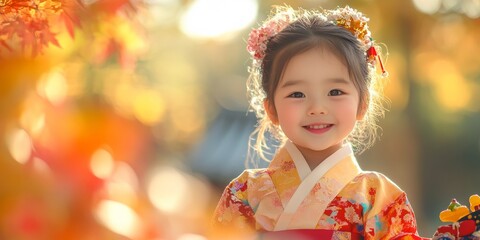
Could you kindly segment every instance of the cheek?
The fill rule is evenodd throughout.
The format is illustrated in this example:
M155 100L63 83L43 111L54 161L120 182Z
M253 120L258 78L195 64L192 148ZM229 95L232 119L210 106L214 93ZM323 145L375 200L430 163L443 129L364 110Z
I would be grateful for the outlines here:
M358 101L350 100L352 101L345 101L333 108L336 113L336 115L346 120L351 119L355 119L356 121L358 110Z
M299 115L299 108L294 106L295 105L288 104L284 104L278 107L277 108L277 114L280 124L295 122Z

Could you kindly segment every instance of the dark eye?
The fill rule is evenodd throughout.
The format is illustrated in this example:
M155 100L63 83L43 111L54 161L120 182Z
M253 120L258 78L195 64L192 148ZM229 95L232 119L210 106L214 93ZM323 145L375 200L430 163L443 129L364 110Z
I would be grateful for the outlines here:
M340 90L336 89L332 90L331 90L328 95L331 96L336 96L344 94L344 92Z
M294 98L304 98L305 96L303 93L299 92L295 92L291 94L287 97Z

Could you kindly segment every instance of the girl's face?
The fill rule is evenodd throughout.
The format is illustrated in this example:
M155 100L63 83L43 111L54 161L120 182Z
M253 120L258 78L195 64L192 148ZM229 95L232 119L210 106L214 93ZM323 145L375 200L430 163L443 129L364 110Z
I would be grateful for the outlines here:
M362 116L358 116L359 94L350 78L347 67L327 48L320 47L311 49L295 56L288 62L274 94L274 105L266 103L267 113L274 124L279 124L285 134L300 150L305 156L307 151L311 153L334 152L342 146L342 142L350 133L353 129L357 120Z

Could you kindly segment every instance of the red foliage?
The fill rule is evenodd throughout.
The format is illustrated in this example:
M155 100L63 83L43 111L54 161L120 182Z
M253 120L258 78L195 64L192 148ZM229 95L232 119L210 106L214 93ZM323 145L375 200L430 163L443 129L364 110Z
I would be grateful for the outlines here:
M23 51L27 49L31 50L33 57L42 52L43 48L51 44L59 46L56 35L52 30L52 25L60 15L65 14L70 17L71 22L78 22L76 17L72 14L72 10L75 11L78 6L82 7L82 3L78 0L6 0L0 3L0 51L7 49L10 51L19 48Z
M94 2L87 7L82 0L0 0L0 54L5 51L12 51L21 50L21 52L30 51L33 56L41 54L44 48L51 44L60 47L59 43L56 37L55 27L59 24L63 24L69 35L73 38L75 34L75 28L81 28L81 17L88 16L90 10L93 15L100 13L105 13L108 15L117 14L119 10L135 11L135 7L133 2L129 0L99 0Z

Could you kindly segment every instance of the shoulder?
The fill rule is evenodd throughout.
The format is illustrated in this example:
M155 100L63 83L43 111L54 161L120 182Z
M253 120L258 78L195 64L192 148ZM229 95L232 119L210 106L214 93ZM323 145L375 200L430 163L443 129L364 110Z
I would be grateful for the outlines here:
M267 169L263 168L258 168L260 169L248 169L244 170L241 174L232 180L229 184L229 186L236 184L249 184L247 183L258 181L263 178L268 177L268 174Z
M384 174L374 171L363 171L354 179L364 186L367 187L370 195L372 195L378 200L382 199L383 201L388 202L393 201L404 192L400 187Z
M386 190L397 191L402 191L398 185L385 175L381 173L374 171L362 171L353 181L358 183L365 184L370 187L383 188Z
M396 198L400 196L403 192L393 181L383 174L378 172L372 171L362 171L346 186L342 192L347 196L354 196L354 200L358 202L362 202L367 205L364 207L373 208L377 212L382 208L387 205L395 201Z
M253 218L254 213L249 198L249 192L253 182L257 181L256 179L260 178L267 172L263 169L249 169L244 171L238 176L232 180L230 182L225 188L214 213L214 220L216 224L225 225L232 225L241 228L248 226L252 227L254 223Z
M395 183L389 178L383 174L378 172L372 171L362 171L354 180L357 186L362 186L364 194L370 204L371 209L371 214L375 215L386 210L390 206L398 204L408 204L406 193Z
M232 180L230 182L225 188L224 195L227 194L231 195L241 200L247 200L247 190L255 186L259 182L269 176L266 169L246 169L238 176Z

